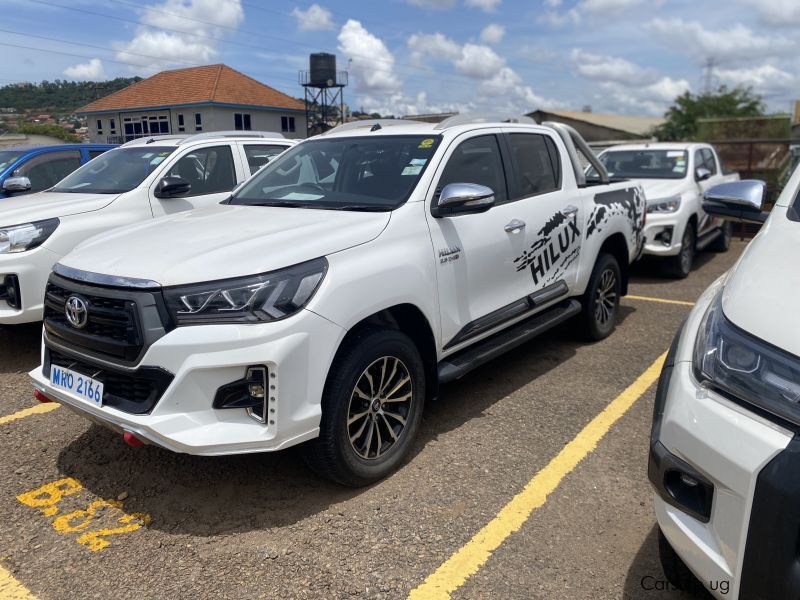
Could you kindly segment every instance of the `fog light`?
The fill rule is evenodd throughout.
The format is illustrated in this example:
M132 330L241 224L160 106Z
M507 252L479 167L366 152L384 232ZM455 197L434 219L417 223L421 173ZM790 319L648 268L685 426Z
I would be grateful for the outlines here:
M244 378L222 386L217 391L212 406L216 409L246 409L249 416L264 424L267 420L267 411L268 369L264 366L250 366L246 370Z
M663 230L654 236L654 239L660 243L665 246L670 246L672 242L673 227L668 227Z
M690 487L696 487L699 483L698 481L687 474L683 472L680 476L681 482Z
M6 275L0 286L0 300L4 300L12 309L21 310L21 297L19 289L19 281L17 275Z

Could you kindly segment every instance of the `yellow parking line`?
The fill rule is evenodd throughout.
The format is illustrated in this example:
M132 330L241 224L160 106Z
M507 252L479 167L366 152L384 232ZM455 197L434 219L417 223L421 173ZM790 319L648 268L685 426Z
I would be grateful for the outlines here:
M0 565L0 597L4 600L35 600L35 596L17 580L4 568Z
M684 306L694 306L693 302L682 301L678 300L673 300L661 298L642 296L632 295L628 295L624 297L626 298L636 300L669 304L679 305Z
M447 599L487 562L493 552L511 535L520 529L534 511L544 505L548 497L560 483L597 445L617 420L624 415L658 378L666 356L665 352L633 383L587 424L581 432L563 448L555 458L532 478L520 493L504 506L494 519L487 524L468 542L445 562L418 587L411 591L408 600L424 600Z
M0 425L1 425L33 415L47 413L59 407L59 404L55 403L44 403L24 409L12 414L0 417Z

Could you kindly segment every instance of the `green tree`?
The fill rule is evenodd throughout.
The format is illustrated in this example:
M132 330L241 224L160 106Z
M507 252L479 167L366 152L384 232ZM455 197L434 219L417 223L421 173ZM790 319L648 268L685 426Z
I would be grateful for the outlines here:
M687 91L677 98L665 114L666 122L656 128L654 132L656 137L661 141L668 141L691 140L696 136L698 127L698 118L755 117L764 115L765 107L762 97L753 93L752 89L738 87L730 90L725 86L721 86L716 92L699 94L695 95Z
M30 124L26 123L19 126L16 132L25 134L50 136L71 143L77 143L81 141L79 137L69 132L61 126L54 124Z

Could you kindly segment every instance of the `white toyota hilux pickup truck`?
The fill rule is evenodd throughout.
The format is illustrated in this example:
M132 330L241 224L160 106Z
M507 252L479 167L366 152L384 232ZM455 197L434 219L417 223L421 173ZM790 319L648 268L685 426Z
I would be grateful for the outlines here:
M303 454L314 471L347 485L363 485L386 475L407 456L426 400L436 397L438 387L570 318L578 317L589 339L598 340L612 333L631 263L642 251L645 202L640 186L629 183L586 185L576 149L592 154L574 130L463 115L437 125L398 120L351 123L301 143L274 160L222 204L99 235L57 263L46 290L42 366L31 372L38 398L55 400L124 434L129 443L151 443L179 452L207 455L273 451L306 441Z
M78 244L97 234L122 226L219 202L268 160L296 143L276 133L235 131L198 134L147 137L129 142L90 161L47 191L4 200L0 209L0 326L41 321L45 286L53 265Z
M714 148L706 143L648 143L614 146L598 155L612 180L619 178L638 181L642 186L647 199L647 225L644 232L645 240L644 254L661 258L667 273L676 278L685 278L691 271L695 253L706 248L723 252L729 248L731 236L730 222L707 215L702 209L702 196L706 190L719 184L739 180L738 174L724 169ZM591 167L587 175L590 180L596 175Z

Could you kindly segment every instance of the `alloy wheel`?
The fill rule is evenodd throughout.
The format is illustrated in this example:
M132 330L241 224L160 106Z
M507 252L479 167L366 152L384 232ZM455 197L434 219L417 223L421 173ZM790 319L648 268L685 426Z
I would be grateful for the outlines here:
M598 324L604 327L613 319L617 304L618 298L617 289L617 279L616 275L612 269L607 269L602 273L595 297L595 318Z

